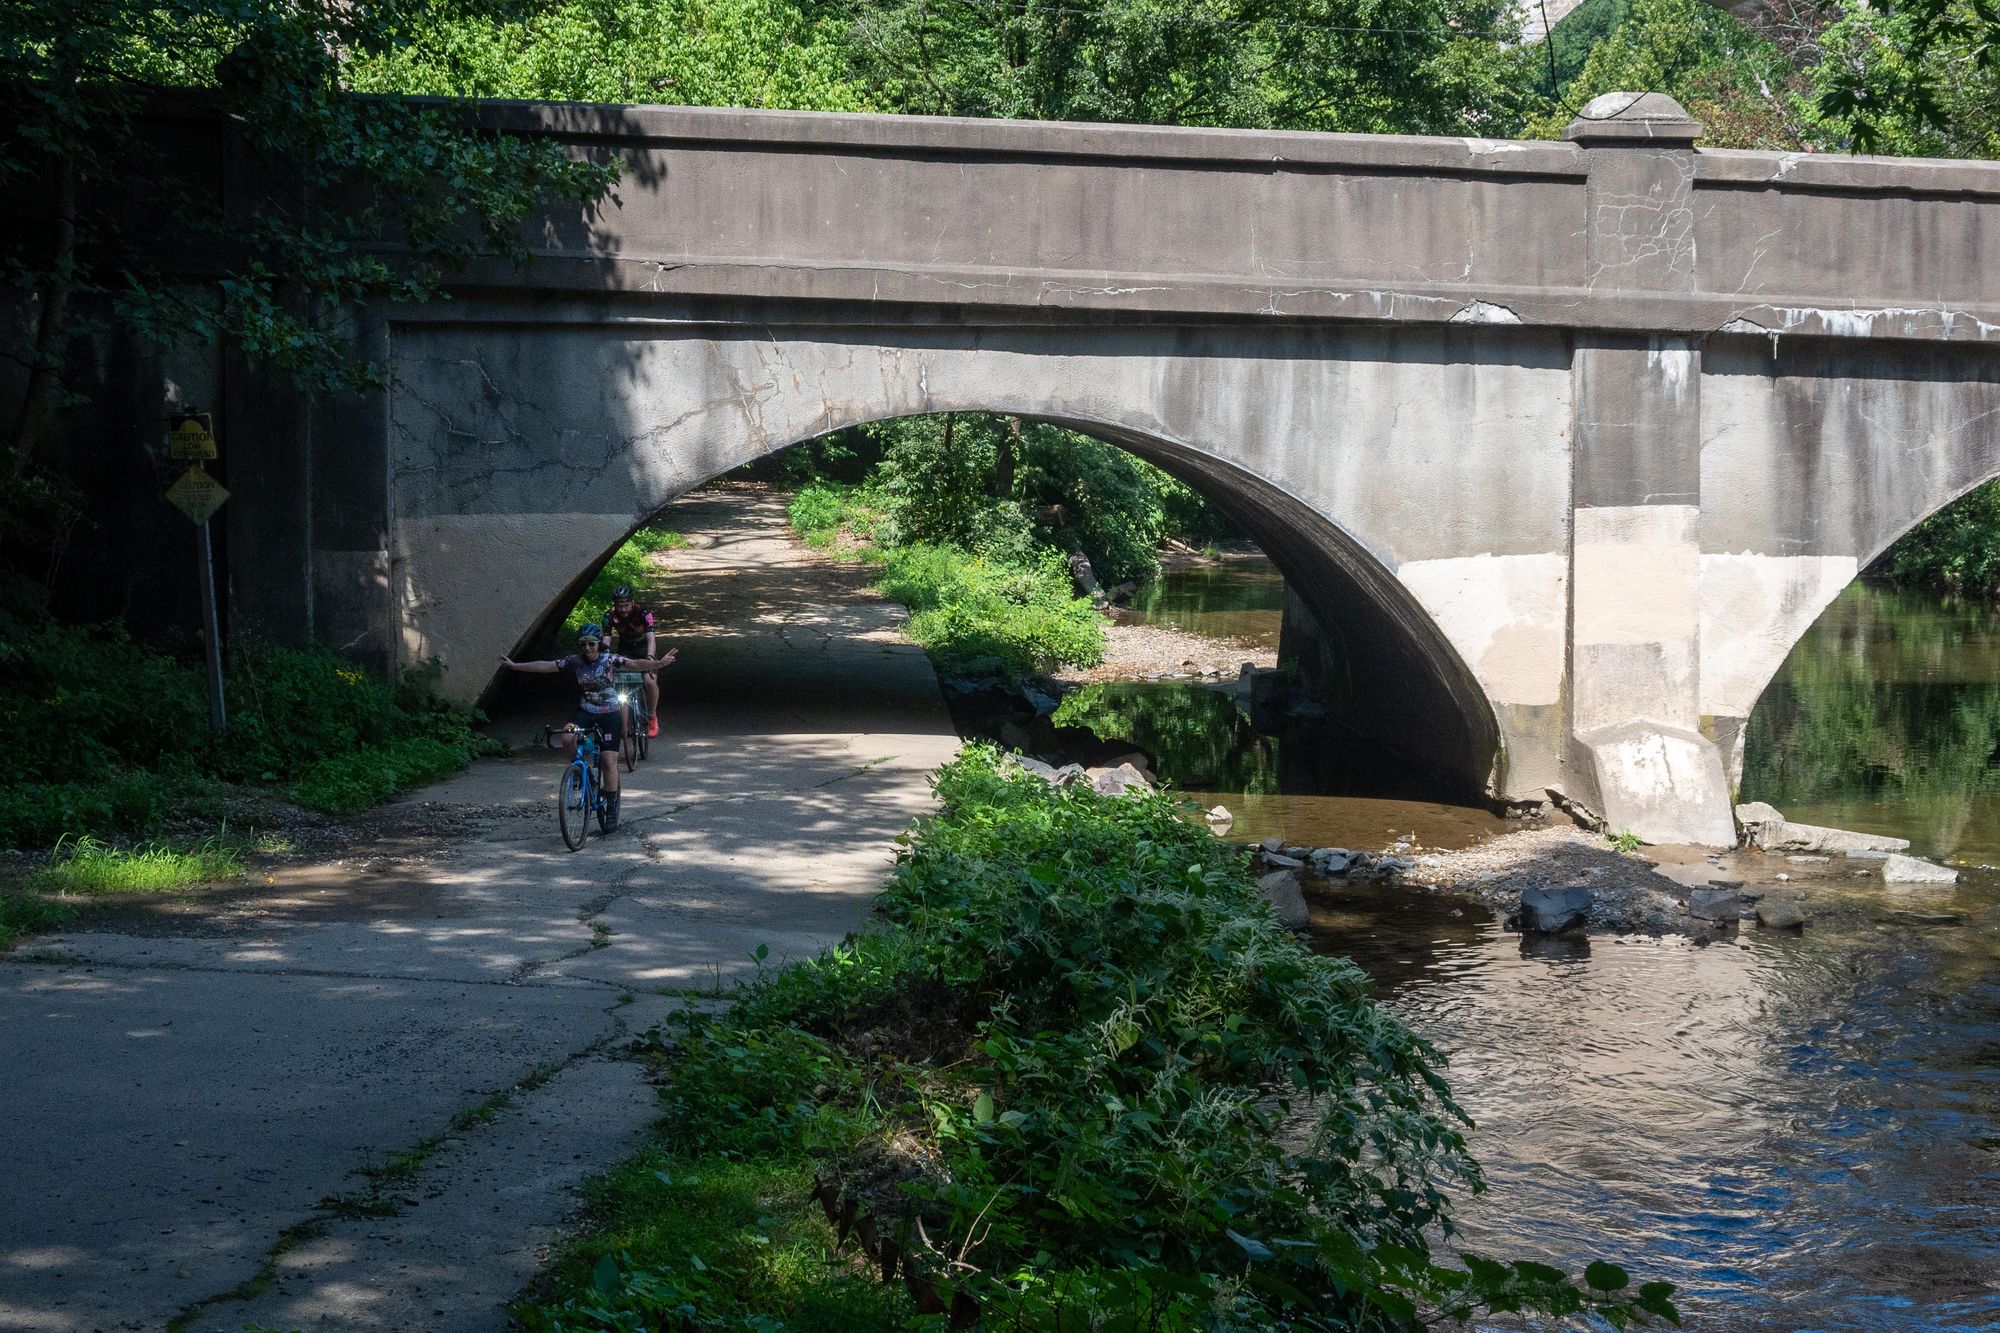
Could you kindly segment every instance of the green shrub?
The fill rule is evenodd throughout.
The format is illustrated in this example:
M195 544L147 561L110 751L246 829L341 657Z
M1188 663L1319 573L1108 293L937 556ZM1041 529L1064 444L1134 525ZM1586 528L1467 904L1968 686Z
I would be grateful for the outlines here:
M912 545L891 550L878 590L907 606L912 614L905 631L910 639L924 647L943 670L961 670L988 660L997 674L1020 675L1058 665L1090 666L1101 659L1104 649L1103 622L1089 603L1072 595L1066 563L1053 551L1043 552L1034 565L997 564L948 546Z
M400 683L385 682L330 651L248 643L230 655L227 665L228 733L219 740L209 734L205 674L199 659L180 660L134 641L118 626L47 628L0 644L0 721L28 739L0 787L0 846L48 846L63 836L145 836L174 814L214 814L218 804L214 782L293 783L324 764L383 750L398 753L396 790L451 770L485 742L472 730L473 710L432 694L437 668L413 672ZM354 809L351 797L327 808Z
M2000 482L1988 482L1916 525L1884 557L1897 580L1990 597L2000 594Z
M925 1297L969 1307L984 1327L1035 1329L1417 1329L1420 1314L1457 1318L1478 1309L1671 1311L1662 1283L1622 1299L1625 1273L1593 1264L1582 1287L1551 1268L1466 1257L1464 1269L1433 1262L1430 1238L1449 1233L1449 1187L1478 1185L1436 1052L1372 999L1368 979L1348 961L1314 956L1278 924L1250 881L1245 860L1156 794L1124 800L1050 786L999 765L991 749L973 748L936 776L941 812L920 824L879 904L885 926L758 981L726 1015L678 1017L654 1167L666 1193L621 1170L598 1207L616 1225L558 1268L567 1277L527 1326L570 1329L806 1327L766 1290L764 1244L742 1242L811 1188L884 1272L904 1274L904 1293L868 1327L938 1327L916 1315ZM687 1206L679 1172L707 1173L712 1165L760 1179L759 1222L723 1236L655 1248L636 1241L629 1223L635 1197L649 1189L661 1208ZM830 1264L814 1280L821 1292L856 1275Z
M131 847L112 847L86 836L72 843L58 845L50 862L25 876L24 887L32 892L95 895L100 894L161 892L237 878L245 874L245 866L236 848L216 836L187 845L147 844Z
M307 807L333 813L352 813L372 806L400 792L435 781L464 767L477 748L469 742L454 742L428 737L413 737L379 746L370 746L316 763L289 791L292 800Z
M69 905L39 897L0 890L0 952L8 949L19 939L27 935L59 929L75 916L75 909Z

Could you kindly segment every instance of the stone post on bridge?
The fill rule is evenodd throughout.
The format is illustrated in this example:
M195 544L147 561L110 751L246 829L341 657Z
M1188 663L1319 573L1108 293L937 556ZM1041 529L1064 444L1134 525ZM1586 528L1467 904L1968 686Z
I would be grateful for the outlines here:
M1729 782L1719 750L1700 730L1700 342L1692 338L1581 331L1576 336L1572 375L1571 683L1568 769L1581 800L1602 812L1610 828L1657 842L1727 845L1735 842ZM1694 291L1693 143L1702 128L1671 97L1616 92L1593 100L1563 135L1586 150L1589 280L1593 288L1667 297Z

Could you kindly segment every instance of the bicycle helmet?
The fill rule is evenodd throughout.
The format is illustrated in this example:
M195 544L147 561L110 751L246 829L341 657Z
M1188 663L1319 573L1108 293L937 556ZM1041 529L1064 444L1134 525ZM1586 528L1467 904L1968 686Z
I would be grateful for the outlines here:
M595 623L587 623L578 631L578 643L601 642L604 636L601 626Z
M614 602L634 601L634 589L628 585L619 585L612 591L612 598Z

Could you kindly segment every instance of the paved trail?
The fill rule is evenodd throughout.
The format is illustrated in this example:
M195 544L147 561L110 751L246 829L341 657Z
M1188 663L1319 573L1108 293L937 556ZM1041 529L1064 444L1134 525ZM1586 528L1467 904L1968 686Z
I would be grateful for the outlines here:
M468 825L468 835L425 857L303 867L202 911L41 938L0 960L0 1062L7 1069L5 1190L0 1192L0 1329L494 1329L576 1206L575 1183L630 1151L652 1114L653 1093L617 1046L681 999L747 975L759 943L780 957L810 952L860 924L892 856L891 840L929 803L925 776L958 746L926 659L893 635L901 613L788 540L776 500L742 492L691 497L667 518L704 542L673 555L672 610L682 663L667 674L664 742L626 783L624 828L571 855L554 830L552 754L486 762L420 795ZM390 1179L364 1174L415 1148L421 1164ZM454 1120L482 1104L492 1113L453 1133Z

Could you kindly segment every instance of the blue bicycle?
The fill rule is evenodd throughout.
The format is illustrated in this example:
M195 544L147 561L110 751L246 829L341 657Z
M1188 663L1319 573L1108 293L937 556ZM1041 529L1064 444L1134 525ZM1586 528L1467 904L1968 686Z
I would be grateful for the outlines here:
M545 737L553 749L555 736L574 732L577 737L575 755L565 767L558 784L558 821L564 842L571 851L581 850L587 837L588 821L594 814L601 832L608 832L608 808L597 777L597 768L602 750L602 734L594 728L580 729L565 725L545 727Z

